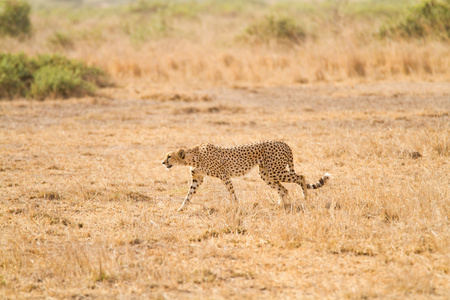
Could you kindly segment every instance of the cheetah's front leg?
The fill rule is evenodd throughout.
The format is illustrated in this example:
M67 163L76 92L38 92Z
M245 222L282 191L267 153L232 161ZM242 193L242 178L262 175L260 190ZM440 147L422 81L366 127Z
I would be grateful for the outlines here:
M190 200L195 193L198 187L202 184L203 180L203 176L199 174L198 173L194 168L191 168L191 176L192 180L191 185L189 191L184 200L182 206L177 210L180 211L184 210L187 206L189 204Z

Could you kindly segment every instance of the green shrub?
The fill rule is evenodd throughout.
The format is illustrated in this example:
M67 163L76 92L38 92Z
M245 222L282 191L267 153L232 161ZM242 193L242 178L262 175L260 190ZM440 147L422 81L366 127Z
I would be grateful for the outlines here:
M47 97L56 98L66 98L72 96L78 97L93 93L94 87L91 83L83 80L81 74L78 72L66 67L57 65L47 65L40 68L35 72L33 84L31 85L30 96L39 99L43 99Z
M438 0L427 0L422 2L418 5L412 8L406 18L396 24L382 27L380 31L381 36L400 36L410 38L437 36L446 39L450 39L450 0L436 1Z
M16 36L20 36L29 35L31 32L31 24L29 16L31 10L31 6L25 1L21 0L7 0L0 2L0 34L5 35Z
M37 68L42 68L48 66L59 66L67 69L75 73L79 74L83 81L89 82L96 86L101 87L108 85L108 79L106 75L103 71L98 68L94 67L89 67L80 61L68 59L68 58L58 55L38 55L33 61Z
M90 94L94 91L96 87L101 87L108 84L108 79L105 73L100 69L93 67L89 67L79 61L73 60L57 55L40 55L33 58L30 58L23 54L10 54L0 53L0 98L33 97L38 99L64 97L77 97Z
M269 43L273 41L277 42L288 43L298 43L306 38L306 34L302 27L296 24L295 20L288 17L283 17L267 16L262 20L257 22L247 27L245 31L245 36L257 42Z
M32 63L28 60L24 54L19 54L13 55L0 53L0 98L12 98L20 96L26 96L26 92L30 87L33 79L32 72Z

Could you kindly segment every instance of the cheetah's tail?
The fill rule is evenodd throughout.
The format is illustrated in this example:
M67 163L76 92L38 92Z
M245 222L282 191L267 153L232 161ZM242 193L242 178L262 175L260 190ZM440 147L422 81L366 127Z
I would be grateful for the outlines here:
M317 189L323 186L331 177L332 176L328 173L325 173L323 177L319 179L319 181L317 183L313 184L307 184L307 188L310 189Z

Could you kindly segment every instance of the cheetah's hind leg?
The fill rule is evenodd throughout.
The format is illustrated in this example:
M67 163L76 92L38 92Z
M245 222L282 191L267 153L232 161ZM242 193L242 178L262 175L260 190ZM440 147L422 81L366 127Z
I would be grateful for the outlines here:
M295 172L291 171L285 171L279 175L280 182L295 183L301 186L303 192L303 196L306 201L308 194L307 188L308 189L306 181L305 176L296 174Z
M276 189L280 197L278 204L279 206L282 202L284 206L286 208L289 204L287 200L288 191L287 190L280 182L274 179L268 175L268 171L264 168L260 166L259 169L259 173L264 182L269 186L274 189Z

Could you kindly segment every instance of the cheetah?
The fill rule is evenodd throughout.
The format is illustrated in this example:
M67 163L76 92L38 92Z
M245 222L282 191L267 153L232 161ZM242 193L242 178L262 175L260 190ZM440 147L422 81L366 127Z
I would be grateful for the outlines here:
M292 149L285 143L280 141L272 141L268 140L227 148L218 146L208 143L201 144L188 149L180 149L166 154L162 163L168 170L174 165L191 166L190 171L192 182L189 190L181 206L178 211L185 209L198 188L202 183L205 175L215 177L221 179L227 188L234 203L237 203L235 192L230 178L244 175L250 171L254 166L259 165L259 173L264 182L272 188L276 189L281 199L278 203L286 204L288 190L281 183L283 182L299 184L302 188L305 200L307 197L307 189L316 189L322 187L331 176L327 173L314 184L307 184L303 175L296 174L294 169Z

